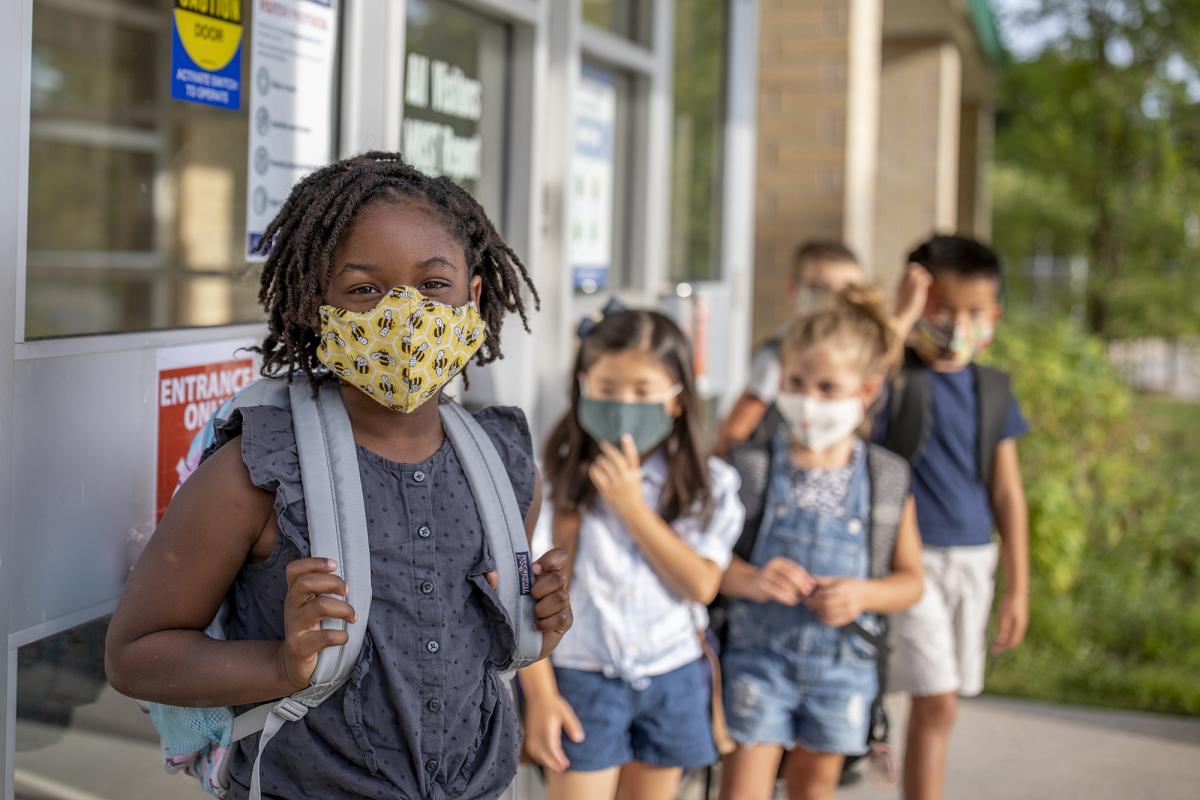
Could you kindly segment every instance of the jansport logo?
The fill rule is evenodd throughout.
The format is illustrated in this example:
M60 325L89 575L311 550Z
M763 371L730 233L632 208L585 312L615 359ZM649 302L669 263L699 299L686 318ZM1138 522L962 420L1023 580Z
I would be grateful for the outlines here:
M529 560L529 556L527 552L519 552L515 554L521 595L529 595L531 592L531 576Z

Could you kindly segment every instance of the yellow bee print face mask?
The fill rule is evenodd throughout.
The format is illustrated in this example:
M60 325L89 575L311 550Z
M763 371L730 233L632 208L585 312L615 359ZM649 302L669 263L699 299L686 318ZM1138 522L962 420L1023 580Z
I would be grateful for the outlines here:
M374 308L365 312L354 312L328 305L320 306L321 338L317 353L319 361L343 381L352 385L391 410L410 413L436 394L440 389L461 372L486 338L485 324L474 302L457 308L426 298L414 287L401 286L391 289Z

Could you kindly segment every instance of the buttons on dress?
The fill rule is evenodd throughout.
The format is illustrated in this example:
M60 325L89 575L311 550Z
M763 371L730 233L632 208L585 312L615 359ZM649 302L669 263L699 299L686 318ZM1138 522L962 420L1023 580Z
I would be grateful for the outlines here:
M425 767L426 771L432 774L437 772L439 765L438 761L434 759L428 759L425 763Z
M413 479L419 483L422 482L426 479L426 473L420 470L418 470L413 473Z
M427 651L432 654L438 652L440 648L440 644L435 640L429 640L426 645Z
M426 705L427 709L432 713L436 713L440 712L442 708L442 704L439 699L433 698L428 701Z
M419 528L417 532L419 537L424 539L430 537L432 532L428 525L424 525Z
M420 585L420 590L422 593L427 595L432 593L434 590L434 584L430 581L423 581Z

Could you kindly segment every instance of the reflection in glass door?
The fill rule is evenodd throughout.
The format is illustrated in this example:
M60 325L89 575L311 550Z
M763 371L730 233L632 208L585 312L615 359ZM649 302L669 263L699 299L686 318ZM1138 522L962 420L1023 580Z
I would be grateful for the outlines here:
M507 25L441 0L407 0L402 152L412 165L429 175L444 175L470 191L487 211L498 228L503 229L508 120L511 29Z
M15 752L14 776L15 800L146 800L208 798L195 780L181 774L169 775L163 769L159 738L148 717L135 701L117 694L106 682L104 664L104 642L108 619L95 620L23 646L17 649Z
M242 256L245 222L247 111L223 109L172 100L169 95L173 0L34 0L31 66L26 321L26 339L256 321L261 315L256 303L257 282ZM244 3L243 29L249 31L251 3ZM250 59L243 57L243 83Z

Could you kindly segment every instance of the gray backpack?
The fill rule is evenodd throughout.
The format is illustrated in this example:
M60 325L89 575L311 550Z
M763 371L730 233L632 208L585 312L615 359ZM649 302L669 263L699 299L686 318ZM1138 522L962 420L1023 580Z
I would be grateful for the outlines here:
M195 775L207 791L222 798L229 785L227 753L234 742L261 732L252 778L250 800L261 800L260 763L266 746L285 723L297 721L337 691L348 679L363 645L372 598L370 554L356 448L349 420L338 391L323 390L314 398L311 384L301 377L290 383L266 378L248 386L215 414L223 417L240 407L269 406L291 409L296 437L312 556L334 559L349 591L347 601L356 611L355 623L326 619L323 626L348 630L348 643L321 651L309 686L296 694L258 706L235 717L230 709L198 709L150 704L150 714L162 737L167 769ZM455 402L443 402L438 408L445 431L465 471L500 576L498 592L514 633L515 652L505 676L539 659L542 635L534 628L531 562L525 527L505 465L487 435L470 414ZM225 640L229 609L224 604L206 634Z

